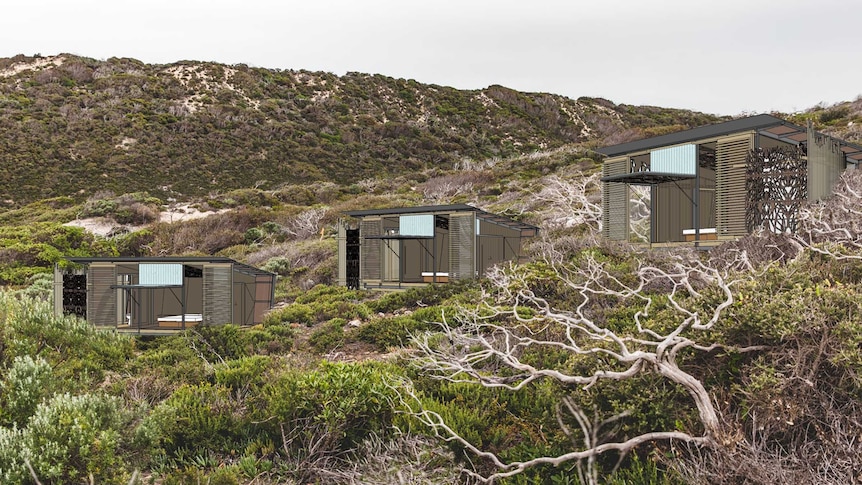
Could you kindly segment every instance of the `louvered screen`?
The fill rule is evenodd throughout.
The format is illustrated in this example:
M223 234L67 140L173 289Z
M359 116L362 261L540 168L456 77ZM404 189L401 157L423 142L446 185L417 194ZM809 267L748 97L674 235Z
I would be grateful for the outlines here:
M381 280L381 239L367 239L370 237L382 235L382 220L364 220L360 223L361 243L360 251L361 257L361 272L363 280Z
M110 287L116 284L116 268L112 266L103 266L91 265L88 270L87 281L87 313L88 321L96 326L115 326L117 322L117 307L116 290Z
M719 236L739 237L747 234L746 219L746 162L749 151L752 147L752 135L742 136L718 141L716 152L716 227Z
M475 277L475 214L470 213L468 214L450 214L449 225L450 242L449 249L449 261L450 265L449 278L454 280L461 279L470 279Z
M205 265L203 269L203 323L207 324L216 325L228 323L232 322L232 283L231 274L232 270L230 266Z
M833 186L840 176L845 167L845 159L838 141L828 136L815 133L809 126L807 151L808 161L808 200L819 200L831 195Z
M614 240L627 240L629 224L628 193L628 185L623 183L612 183L604 182L602 186L603 220L602 232L604 237ZM603 176L623 175L629 172L629 163L627 159L606 162L603 166Z

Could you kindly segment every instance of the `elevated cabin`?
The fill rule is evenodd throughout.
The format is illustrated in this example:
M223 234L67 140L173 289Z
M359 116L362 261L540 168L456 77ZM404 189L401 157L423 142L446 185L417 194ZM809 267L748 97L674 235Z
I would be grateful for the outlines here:
M603 236L615 240L633 240L632 222L633 187L642 187L639 193L647 195L648 216L640 214L648 225L644 242L656 245L693 244L700 247L708 247L741 237L760 227L775 232L794 232L797 228L798 209L806 200L819 200L830 194L832 186L844 170L856 168L862 159L862 147L814 131L810 126L802 127L770 115L759 115L603 148L597 151L607 157L603 164Z
M253 325L262 322L263 316L273 305L276 275L227 258L211 257L151 257L147 258L120 257L116 258L69 258L72 268L54 267L54 304L56 314L74 314L80 316L99 328L108 328L123 332L154 335L174 333L196 325L217 325L231 323L242 325Z
M500 262L518 260L522 257L522 240L538 233L538 227L502 216L489 213L469 205L459 204L403 208L348 211L338 225L338 284L354 288L397 289L478 277Z

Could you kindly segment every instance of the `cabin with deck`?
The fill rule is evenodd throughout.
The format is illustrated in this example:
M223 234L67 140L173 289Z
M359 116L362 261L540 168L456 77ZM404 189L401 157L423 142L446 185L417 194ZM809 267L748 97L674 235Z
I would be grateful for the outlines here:
M505 261L518 261L523 255L522 241L538 234L538 227L503 216L493 214L465 204L404 208L360 210L347 212L338 225L338 284L352 288L381 289L403 289L412 287L481 277L492 266Z
M84 318L98 328L115 329L120 332L154 335L175 333L197 325L219 325L229 323L240 325L254 325L262 322L264 314L273 306L276 275L228 258L212 257L111 257L105 258L68 258L68 267L54 266L54 305L56 314L74 314Z
M639 211L649 228L641 232L643 241L653 246L691 245L706 248L743 236L761 228L773 232L795 232L798 210L805 201L822 199L830 194L833 185L844 170L856 169L862 159L862 146L840 140L770 115L758 115L598 149L604 157L602 178L603 196L603 236L611 240L634 241L632 226L633 188L637 188L646 211Z

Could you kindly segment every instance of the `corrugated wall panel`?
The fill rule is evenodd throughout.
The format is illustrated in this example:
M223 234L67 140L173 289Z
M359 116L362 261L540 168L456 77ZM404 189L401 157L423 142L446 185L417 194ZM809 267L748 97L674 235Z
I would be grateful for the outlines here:
M434 215L428 214L426 215L401 215L399 218L399 234L402 235L416 236L433 237L435 226Z
M182 285L183 281L183 265L174 263L140 263L139 268L139 284L149 286Z
M117 302L116 297L117 291L110 287L116 284L116 267L112 265L90 265L87 277L87 314L89 322L97 326L115 326L117 322Z
M753 134L746 135L717 140L716 157L716 225L718 236L723 237L741 237L748 233L746 225L746 204L747 196L746 189L747 157L753 146Z
M831 195L833 186L845 168L845 157L841 150L838 141L828 136L816 133L809 126L807 151L808 161L808 200L819 200Z
M692 144L678 146L660 149L652 150L650 154L650 171L655 172L690 175L694 176L696 172L697 154L697 146Z
M602 182L603 222L602 232L604 237L614 240L628 240L629 220L628 185L621 183L610 183ZM627 159L605 161L603 165L603 176L623 175L629 172L629 163Z
M230 265L215 265L205 264L203 268L203 323L213 325L231 323L232 317L232 269Z
M473 212L464 214L454 214L450 215L449 224L450 235L449 256L450 270L449 268L449 278L454 280L461 279L471 279L475 277L475 255L476 251L475 244L475 215Z
M370 236L378 236L382 235L382 220L365 220L361 221L360 226L361 248L360 247L361 275L362 280L381 280L381 248L382 244L380 239L365 239Z

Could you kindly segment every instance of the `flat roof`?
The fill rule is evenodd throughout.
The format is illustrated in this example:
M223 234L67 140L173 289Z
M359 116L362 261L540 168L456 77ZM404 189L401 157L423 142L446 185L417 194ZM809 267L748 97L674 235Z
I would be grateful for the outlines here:
M355 217L360 217L370 215L389 215L417 213L438 212L478 211L482 210L466 204L454 204L452 205L436 205L392 208L374 209L347 211L344 214Z
M615 156L635 152L643 151L666 146L681 144L701 139L717 137L739 132L766 128L774 126L787 125L800 130L804 129L772 115L763 114L715 124L708 125L668 134L606 147L597 150L598 153L608 156Z
M519 230L533 230L538 233L539 227L519 221L514 220L508 217L491 213L467 204L453 204L451 205L438 205L406 207L347 211L343 214L353 217L361 218L366 216L387 215L396 215L426 213L475 212L477 217L483 220Z
M72 257L64 258L68 261L80 264L103 263L226 263L231 264L236 267L239 271L249 274L258 275L268 275L275 276L275 273L264 270L242 263L230 258L210 256L166 256L164 257Z
M601 148L596 152L610 157L651 150L657 148L693 142L699 140L718 137L740 132L751 131L757 131L763 135L790 143L798 144L807 140L807 128L789 122L780 118L766 114L758 115L700 127L668 134ZM840 143L842 152L850 163L862 163L862 146L833 137L831 137Z

